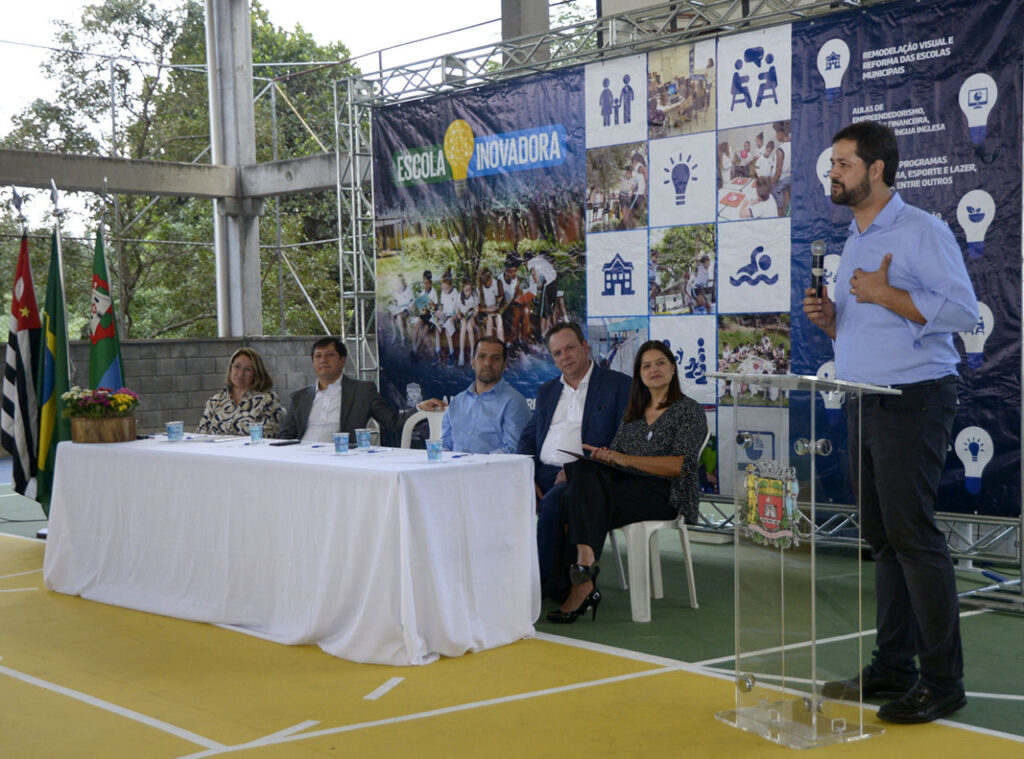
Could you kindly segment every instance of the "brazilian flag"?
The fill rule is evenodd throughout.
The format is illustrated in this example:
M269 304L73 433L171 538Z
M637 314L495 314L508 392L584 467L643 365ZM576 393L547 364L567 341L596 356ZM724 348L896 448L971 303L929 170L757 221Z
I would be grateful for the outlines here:
M40 411L37 488L37 498L48 517L52 490L57 444L62 441L71 439L70 420L63 416L64 404L60 396L69 390L70 381L66 317L58 233L52 235L51 255L44 306L42 317L43 336L36 384Z

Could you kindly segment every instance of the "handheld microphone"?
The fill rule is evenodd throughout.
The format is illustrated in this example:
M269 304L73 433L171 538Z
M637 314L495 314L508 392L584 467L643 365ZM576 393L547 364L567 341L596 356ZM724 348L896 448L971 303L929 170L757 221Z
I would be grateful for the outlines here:
M823 297L824 285L824 262L823 260L827 250L827 243L823 240L819 239L812 242L811 247L812 252L811 285L814 288L816 297L820 298Z

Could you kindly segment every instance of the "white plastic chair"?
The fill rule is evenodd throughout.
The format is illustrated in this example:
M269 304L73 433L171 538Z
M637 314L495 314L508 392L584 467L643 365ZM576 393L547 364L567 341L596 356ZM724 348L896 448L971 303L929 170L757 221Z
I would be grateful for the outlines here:
M400 445L401 448L410 448L413 430L418 423L425 419L428 420L429 428L429 436L433 439L440 439L442 435L442 421L445 411L417 411L406 420L403 426Z
M626 539L627 547L628 583L629 587L632 619L638 622L648 622L651 618L651 595L658 600L664 597L659 547L657 541L657 531L664 529L674 529L678 530L686 570L690 604L693 609L698 608L689 538L685 519L681 516L673 520L657 520L632 523L616 528L622 531ZM710 437L710 427L698 452L699 457ZM617 544L612 541L619 561Z

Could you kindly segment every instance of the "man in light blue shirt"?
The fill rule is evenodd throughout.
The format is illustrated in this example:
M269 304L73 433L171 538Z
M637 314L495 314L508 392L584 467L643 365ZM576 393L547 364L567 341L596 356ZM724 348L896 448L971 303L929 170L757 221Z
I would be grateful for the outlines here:
M929 723L966 705L955 572L945 538L934 519L938 489L957 406L957 364L961 361L951 333L972 330L978 321L977 301L958 245L947 225L928 213L908 205L893 191L899 158L893 129L874 122L860 122L841 129L833 138L831 180L832 203L850 207L854 217L838 268L836 293L816 297L813 287L806 290L802 308L809 319L834 340L837 379L897 387L902 395L865 394L859 404L847 403L851 461L859 495L862 530L876 562L877 636L871 663L849 680L826 682L821 691L826 698L893 698L877 711L881 720L898 723Z
M445 450L487 454L494 453L516 453L521 433L532 415L526 399L502 378L507 356L505 344L496 337L486 336L476 340L471 364L476 378L468 388L454 397L442 421L442 437Z

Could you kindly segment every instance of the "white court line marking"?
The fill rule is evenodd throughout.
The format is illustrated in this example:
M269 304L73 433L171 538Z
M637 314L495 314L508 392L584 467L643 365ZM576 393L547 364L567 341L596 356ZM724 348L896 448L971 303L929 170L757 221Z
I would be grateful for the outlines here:
M809 647L813 641L802 641L797 643L788 644L744 653L744 657L752 657ZM859 633L851 633L817 640L818 645L843 641L864 636L874 635L877 631L876 629L869 629ZM734 660L735 654L704 660L694 663L699 666L708 666ZM986 609L961 612L960 617L964 618L981 614L991 613Z
M363 697L366 700L376 700L404 681L405 677L394 677L391 678L372 692Z
M315 731L296 736L278 737L267 737L243 744L215 748L182 757L178 759L200 759L211 756L320 737L324 737L369 728L396 724L497 705L525 700L538 697L631 680L656 675L674 672L676 668L661 668L539 690L463 704L422 712Z
M80 692L17 671L4 666L0 666L0 673L21 681L74 699L165 732L192 743L212 749L218 748L224 745L187 730Z
M312 726L320 724L318 720L307 720L264 737L286 737Z
M30 588L24 588L4 589L0 589L0 593L18 592L29 591L35 591L40 589L37 587Z
M1024 695L1001 693L990 693L984 692L966 691L966 696L973 698L1013 701L1024 701ZM804 684L808 685L812 684L812 680L808 678L804 678L788 676L784 677L780 675L753 672L752 674L759 680L778 681L784 681ZM722 669L716 671L732 674L732 670Z
M628 659L652 663L657 662L670 663L671 670L678 669L732 681L735 675L734 670L711 667L707 664L718 661L730 661L735 657L725 657L721 659L692 663L655 656L616 647L592 643L550 634L537 632L534 637L539 639L613 655ZM977 733L1006 739L1024 744L1024 736L999 731L946 719L940 719L937 723ZM989 613L989 609L961 613L961 617L972 616L981 613ZM829 639L833 641L857 636L847 635ZM1010 700L1016 700L1021 697L1013 696ZM873 629L863 634L874 633ZM865 707L878 708L865 704ZM652 672L659 672L667 670L655 670ZM985 694L977 694L983 698Z
M37 573L42 572L42 568L21 572L4 575L0 575L0 579L5 579Z

